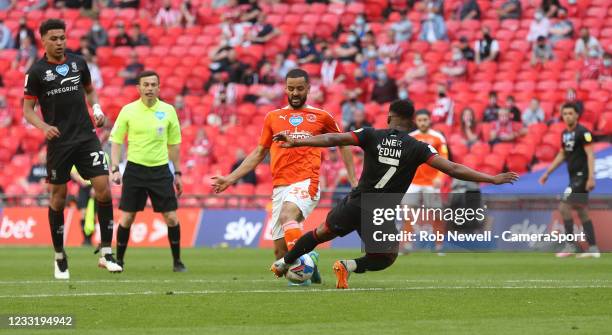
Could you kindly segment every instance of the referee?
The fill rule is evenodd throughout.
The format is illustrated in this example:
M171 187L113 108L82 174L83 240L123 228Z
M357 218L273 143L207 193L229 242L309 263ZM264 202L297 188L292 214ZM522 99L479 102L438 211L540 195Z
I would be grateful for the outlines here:
M134 221L136 213L143 210L149 196L155 212L161 212L168 227L168 236L173 258L173 271L178 272L185 272L186 268L180 259L180 228L176 212L177 208L177 198L174 187L179 196L183 193L180 168L180 147L181 137L179 120L173 106L159 100L160 82L158 73L151 71L143 71L137 78L137 86L141 98L126 105L122 108L112 130L110 139L111 143L112 181L117 184L121 184L122 178L119 168L121 156L121 147L127 134L129 145L127 152L127 162L124 172L120 207L122 215L117 231L117 262L123 266L124 258L128 243L131 225ZM174 167L174 177L169 166L169 159Z

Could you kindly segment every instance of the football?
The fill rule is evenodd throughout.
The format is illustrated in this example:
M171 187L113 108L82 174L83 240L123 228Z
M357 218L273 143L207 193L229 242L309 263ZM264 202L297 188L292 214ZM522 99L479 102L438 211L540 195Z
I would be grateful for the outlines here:
M300 283L304 282L312 277L314 270L315 264L311 257L307 254L303 255L292 264L286 274L286 278L291 282L296 283Z

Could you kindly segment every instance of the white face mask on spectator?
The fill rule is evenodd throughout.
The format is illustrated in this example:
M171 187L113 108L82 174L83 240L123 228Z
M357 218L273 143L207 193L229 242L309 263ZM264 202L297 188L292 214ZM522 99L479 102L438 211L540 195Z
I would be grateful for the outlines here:
M302 38L300 41L301 45L303 46L307 46L309 45L309 41L308 38Z
M608 67L612 66L612 59L605 59L603 62L604 66Z
M542 13L538 11L538 12L535 13L535 20L539 21L543 18L543 14Z
M595 58L598 57L599 54L598 54L597 50L593 49L590 49L589 51L589 55L591 58Z
M367 55L370 58L375 58L377 57L377 53L376 50L368 50Z
M357 25L361 25L365 24L366 21L365 20L362 16L358 16L356 19L356 23Z
M347 42L351 44L355 43L357 39L356 38L354 35L349 35L347 38Z
M453 53L452 58L452 60L457 61L462 59L462 54L460 53Z

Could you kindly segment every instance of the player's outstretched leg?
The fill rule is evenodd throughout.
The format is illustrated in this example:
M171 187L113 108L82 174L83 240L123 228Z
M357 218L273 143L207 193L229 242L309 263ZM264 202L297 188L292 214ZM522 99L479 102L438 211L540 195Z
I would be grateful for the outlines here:
M100 237L101 241L99 249L101 256L98 261L98 267L107 269L110 273L117 273L122 272L122 268L115 259L112 253L111 245L112 241L114 221L113 220L113 207L108 175L102 175L90 179L95 192L95 196L98 210L98 217L100 232Z
M386 253L382 254L367 253L366 255L360 258L352 260L341 260L334 262L333 269L336 276L336 288L341 289L348 289L348 279L351 272L359 273L363 273L367 271L380 271L386 269L394 263L397 257L398 253Z
M295 244L295 245L284 257L279 259L273 263L270 269L275 275L277 277L283 277L289 268L290 264L292 264L301 256L314 250L317 245L328 241L336 237L336 235L330 231L324 226L326 224L321 224L318 228L303 235Z
M50 226L52 241L55 253L54 258L54 275L55 279L70 279L67 258L64 248L63 239L64 241L64 208L67 190L65 184L59 185L51 184L51 196L50 205L48 209L48 218Z

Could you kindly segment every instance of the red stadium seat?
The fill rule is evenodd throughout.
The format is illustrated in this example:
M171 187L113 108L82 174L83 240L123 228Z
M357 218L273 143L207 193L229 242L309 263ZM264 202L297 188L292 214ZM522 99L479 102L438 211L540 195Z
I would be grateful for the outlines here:
M537 147L535 155L537 160L540 162L545 162L547 163L552 161L557 154L559 150L558 148L552 145L543 143Z

